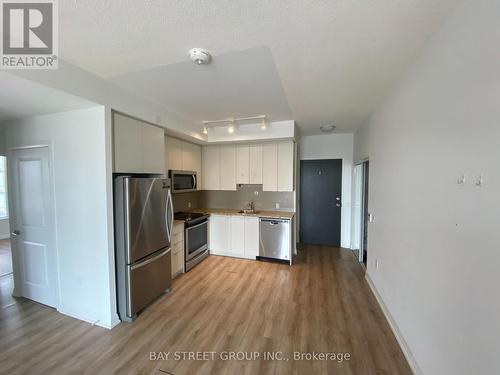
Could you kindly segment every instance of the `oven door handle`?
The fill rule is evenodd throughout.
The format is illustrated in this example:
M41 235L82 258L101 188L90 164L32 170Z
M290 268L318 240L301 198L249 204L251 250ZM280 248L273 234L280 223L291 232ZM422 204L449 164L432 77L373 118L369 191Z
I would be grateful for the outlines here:
M194 229L203 225L207 225L208 223L208 221L204 221L200 223L193 226L187 227L186 230L188 231L192 229Z

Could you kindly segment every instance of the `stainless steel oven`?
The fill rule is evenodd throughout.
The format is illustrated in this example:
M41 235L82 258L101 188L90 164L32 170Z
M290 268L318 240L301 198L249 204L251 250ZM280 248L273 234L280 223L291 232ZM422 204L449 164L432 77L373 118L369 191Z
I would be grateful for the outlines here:
M185 233L184 239L185 259L185 268L186 272L190 270L208 256L208 221L209 215L200 213L184 212L177 212L174 216L175 220L180 220L184 221Z
M169 174L171 181L172 189L172 193L178 193L196 191L197 189L197 172L193 171L171 170L170 169Z

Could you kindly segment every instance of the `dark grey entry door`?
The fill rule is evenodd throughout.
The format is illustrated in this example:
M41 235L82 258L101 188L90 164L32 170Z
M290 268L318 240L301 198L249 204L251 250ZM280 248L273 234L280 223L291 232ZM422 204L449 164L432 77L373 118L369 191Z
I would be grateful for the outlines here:
M313 244L335 246L340 246L341 220L341 212L342 198L341 194L342 186L342 159L332 159L330 160L302 160L300 173L301 177L300 193L301 197L300 206L300 230L301 242L305 244Z

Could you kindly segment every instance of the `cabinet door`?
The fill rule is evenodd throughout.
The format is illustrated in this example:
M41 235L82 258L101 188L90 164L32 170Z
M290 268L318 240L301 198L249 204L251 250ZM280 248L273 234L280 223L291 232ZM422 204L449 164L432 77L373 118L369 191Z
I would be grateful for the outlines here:
M193 170L197 172L197 190L202 190L203 183L202 176L202 161L201 146L197 145L193 145L192 151L192 155L194 162L193 166L194 168Z
M229 216L221 215L211 215L209 229L210 227L209 240L209 249L211 254L218 255L225 255L229 253L230 241L231 237L230 230L230 225Z
M203 176L204 190L220 190L220 151L218 146L208 146L203 148L202 153L203 154L202 161Z
M220 190L236 190L236 149L234 145L229 146L220 146Z
M236 151L236 184L249 184L249 146L237 146Z
M277 190L283 192L289 192L293 191L294 187L294 142L284 142L278 144L278 183Z
M167 170L182 170L182 144L183 142L177 139L169 137L166 137L166 161L167 167L166 165Z
M188 171L195 171L196 145L187 142L183 142L182 153L182 169Z
M249 148L249 184L262 184L262 154L263 150L262 149L262 145L251 145Z
M142 143L142 125L139 121L115 113L113 118L114 126L114 171L120 173L139 173L143 172Z
M245 253L245 243L244 239L245 233L245 217L241 216L230 216L231 228L230 232L231 234L231 246L229 250L230 255L239 257L243 257Z
M259 218L255 217L245 217L244 230L244 254L245 258L254 259L258 256L259 252Z
M143 173L153 173L164 174L166 171L164 154L165 156L165 148L164 129L143 123L141 128L142 134L142 143L143 165Z
M262 168L263 172L263 191L277 191L278 187L278 149L277 144L273 143L263 144L263 158L262 162L263 166Z

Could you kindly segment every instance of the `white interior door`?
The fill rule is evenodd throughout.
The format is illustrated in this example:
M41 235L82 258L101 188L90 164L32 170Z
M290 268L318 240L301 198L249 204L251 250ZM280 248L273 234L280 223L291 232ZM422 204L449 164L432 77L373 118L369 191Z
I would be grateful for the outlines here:
M18 263L16 268L19 273L16 277L16 291L22 296L49 306L55 307L57 303L57 263L54 237L54 208L51 190L52 182L51 180L49 150L48 146L14 150L11 153L9 173L12 178L13 210L14 216L12 223L12 242L15 259Z

